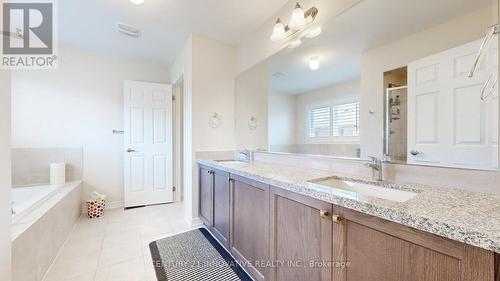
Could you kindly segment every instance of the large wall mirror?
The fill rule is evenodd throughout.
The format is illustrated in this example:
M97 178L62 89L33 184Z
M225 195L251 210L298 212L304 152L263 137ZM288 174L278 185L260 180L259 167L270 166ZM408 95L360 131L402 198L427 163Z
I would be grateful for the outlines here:
M315 37L306 34L283 41L284 49L236 78L237 143L240 147L265 149L271 152L303 154L365 159L369 156L375 156L394 163L488 170L498 170L498 31L498 0L445 0L439 1L363 0L321 26L321 33Z

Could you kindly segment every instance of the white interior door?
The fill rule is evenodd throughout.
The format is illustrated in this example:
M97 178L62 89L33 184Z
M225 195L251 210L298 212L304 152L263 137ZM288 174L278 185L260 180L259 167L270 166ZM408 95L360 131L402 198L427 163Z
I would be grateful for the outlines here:
M496 134L497 130L495 119L498 111L497 94L493 95L485 101L481 100L481 89L490 74L496 75L497 59L498 48L494 46L489 54L485 56L484 60L473 78L469 78L468 75L482 40L479 40L412 62L408 67L408 162L415 164L429 164L450 167L481 169L492 169L498 166L496 150L498 145Z
M129 207L173 202L173 186L172 175L173 171L172 120L172 85L148 83L132 81L125 81L124 87L124 185L125 207Z

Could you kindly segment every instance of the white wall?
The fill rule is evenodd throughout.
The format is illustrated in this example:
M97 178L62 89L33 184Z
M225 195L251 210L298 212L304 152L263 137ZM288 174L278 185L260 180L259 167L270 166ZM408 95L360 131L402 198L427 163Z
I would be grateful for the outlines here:
M296 129L297 135L296 137L297 143L302 144L307 143L307 107L313 104L330 101L352 101L360 98L360 77L353 79L336 83L328 87L300 94L296 97Z
M2 280L10 280L11 272L11 225L12 221L11 206L11 121L11 82L10 71L0 70L0 275Z
M269 145L287 145L296 144L296 96L291 94L275 93L270 92L268 98L268 131Z
M123 202L123 135L112 135L112 129L123 129L123 80L132 80L163 83L169 82L168 70L158 66L140 63L123 58L84 50L64 47L60 49L58 70L45 71L15 71L12 76L12 88L13 92L12 105L12 142L14 147L84 147L84 201L91 190L96 190L108 195L108 202Z
M235 146L234 136L235 124L235 100L235 84L234 79L236 51L234 47L220 43L214 40L198 35L192 35L187 41L183 49L177 58L171 70L171 81L177 81L180 77L184 77L185 94L184 105L184 160L184 199L185 220L192 224L199 223L198 214L198 169L196 163L196 153L207 151L232 150ZM209 126L209 118L215 111L222 116L221 126L215 129Z
M413 61L478 39L483 37L487 27L491 25L492 21L496 21L497 16L492 17L491 7L472 13L391 43L368 51L363 54L362 61L361 79L360 132L362 157L371 156L383 157L383 120L384 116L383 107L384 95L383 72L402 67ZM370 114L369 110L373 110L374 114Z
M285 22L290 20L290 16L296 3L295 1L290 1L271 17L256 30L251 34L247 36L245 40L238 45L237 52L237 58L236 73L240 74L268 58L286 46L286 42L271 42L270 37L275 21L279 17ZM319 11L316 21L317 25L323 23L340 14L362 0L304 0L300 2L304 9L308 9L313 6L317 7Z

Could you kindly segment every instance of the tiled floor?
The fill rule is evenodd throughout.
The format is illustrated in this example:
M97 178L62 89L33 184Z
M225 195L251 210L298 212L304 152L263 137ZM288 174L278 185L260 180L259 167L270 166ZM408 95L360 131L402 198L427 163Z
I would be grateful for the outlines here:
M43 281L156 281L155 275L148 246L149 242L189 230L188 224L183 221L182 203L153 206L125 211L121 209L108 210L103 218L95 220L89 220L85 216L81 217L56 260L45 277Z

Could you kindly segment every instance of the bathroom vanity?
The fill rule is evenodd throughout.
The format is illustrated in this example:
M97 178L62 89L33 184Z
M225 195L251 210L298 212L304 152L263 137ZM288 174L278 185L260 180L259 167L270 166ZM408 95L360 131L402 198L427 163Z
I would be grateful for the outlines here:
M426 281L487 281L500 280L498 269L500 248L499 215L492 208L500 205L500 197L418 185L400 185L372 182L368 179L333 176L330 172L302 169L267 163L220 162L200 160L200 215L206 227L213 235L245 268L255 280L297 281L302 280L397 281L405 280ZM385 189L386 193L401 192L408 197L381 198L375 192L377 188ZM342 186L341 182L363 184L355 189L346 185ZM365 192L371 185L376 189ZM483 217L474 216L483 212Z

